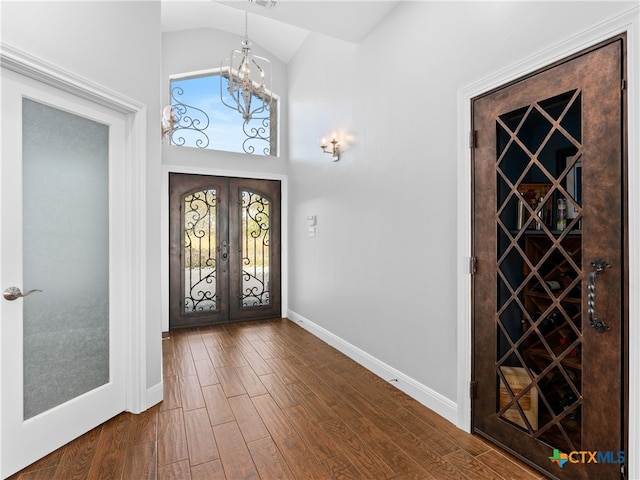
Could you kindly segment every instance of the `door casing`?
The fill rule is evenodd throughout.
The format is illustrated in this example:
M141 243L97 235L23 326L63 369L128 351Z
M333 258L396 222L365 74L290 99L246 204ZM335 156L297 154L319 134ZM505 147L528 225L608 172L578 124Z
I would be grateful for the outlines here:
M288 205L288 175L261 171L257 167L255 171L229 170L178 165L168 165L163 167L160 200L162 210L161 223L161 250L163 254L160 261L162 298L162 319L161 326L162 332L169 332L169 304L170 300L169 293L169 202L169 173L178 173L263 180L279 180L281 184L281 310L281 317L287 317L288 307L288 217L287 213ZM165 146L162 148L185 148Z
M130 293L123 301L125 331L129 341L125 347L125 387L126 391L125 410L135 413L141 412L162 399L162 384L148 390L146 385L147 329L145 314L146 292L145 282L146 264L143 250L135 250L145 243L146 215L144 208L146 180L145 165L146 160L145 153L146 129L145 106L105 87L87 80L16 47L0 42L0 63L3 69L19 74L28 79L126 115L124 155L125 174L130 181L118 186L119 192L125 199L126 218L120 219L126 231L124 261L129 267L125 272L126 287ZM8 204L0 205L0 209L12 207ZM11 367L0 364L2 369ZM0 322L11 320L0 318ZM0 448L0 466L2 461Z

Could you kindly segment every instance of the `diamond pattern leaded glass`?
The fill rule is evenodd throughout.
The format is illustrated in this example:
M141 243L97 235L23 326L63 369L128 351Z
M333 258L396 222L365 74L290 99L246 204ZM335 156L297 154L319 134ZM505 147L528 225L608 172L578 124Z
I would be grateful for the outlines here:
M499 417L554 447L566 451L579 450L581 446L580 412L582 403L581 362L582 326L581 281L584 277L581 254L581 91L570 91L499 116L496 121L497 243L497 322L496 382L499 392L496 412Z

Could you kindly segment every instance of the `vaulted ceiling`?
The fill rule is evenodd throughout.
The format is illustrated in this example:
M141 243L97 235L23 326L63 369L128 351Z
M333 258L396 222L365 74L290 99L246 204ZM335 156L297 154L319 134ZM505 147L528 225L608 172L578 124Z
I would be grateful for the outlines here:
M245 0L219 1L204 0L162 0L162 31L167 32L203 28L212 28L243 36L245 32L245 20L244 11L248 12L248 30L250 40L268 51L286 64L300 47L310 32L316 32L354 43L361 41L401 0L348 1L330 0L278 0L275 7L268 8Z

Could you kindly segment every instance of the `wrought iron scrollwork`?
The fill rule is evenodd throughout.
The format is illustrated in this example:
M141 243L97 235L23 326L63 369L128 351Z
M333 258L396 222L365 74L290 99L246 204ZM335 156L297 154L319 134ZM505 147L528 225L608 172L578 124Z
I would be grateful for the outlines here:
M216 310L219 297L217 292L216 225L216 213L217 199L215 190L204 190L185 196L184 201L184 252L185 288L184 309L185 313L189 313Z
M245 153L254 154L256 150L256 142L258 148L262 147L262 155L271 155L271 139L270 118L254 118L259 121L259 125L257 126L253 123L247 122L243 123L243 131L247 137L247 139L243 141L243 149ZM265 144L259 142L265 142L267 146L262 146Z
M182 103L177 97L184 94L184 90L180 87L174 87L171 91L171 102L175 119L174 128L170 135L170 140L172 145L183 146L187 144L200 148L207 148L210 142L205 130L209 127L210 121L209 117L206 112L198 108Z
M275 113L278 108L272 108L268 102L259 116L253 115L251 120L244 122L240 116L225 120L216 120L217 116L215 106L206 111L188 104L184 100L189 98L189 84L184 82L181 86L176 86L171 89L172 125L168 134L171 145L201 148L219 149L267 156L276 155L276 129L277 119ZM210 127L223 126L230 134L219 138L210 137L212 131ZM220 89L221 93L225 91L224 82L228 85L228 75L219 75L221 84ZM260 95L255 91L254 96L262 99L266 94ZM234 145L227 145L229 138L233 138ZM224 125L215 125L216 121L221 121ZM239 133L236 140L235 132ZM275 104L277 100L271 100Z
M242 191L242 198L242 262L243 266L242 273L242 286L241 299L243 307L258 307L270 304L270 292L269 287L270 267L270 207L268 199L252 192Z

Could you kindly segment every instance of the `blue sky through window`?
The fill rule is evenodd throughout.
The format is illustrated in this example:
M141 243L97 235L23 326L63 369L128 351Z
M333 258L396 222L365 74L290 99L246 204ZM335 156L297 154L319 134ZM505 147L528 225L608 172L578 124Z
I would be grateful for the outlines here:
M264 140L247 142L248 136L243 130L243 118L239 112L228 107L223 104L220 97L220 82L222 77L225 102L233 105L233 101L227 90L228 82L226 78L215 74L205 76L171 80L172 104L180 103L187 106L187 111L181 115L179 127L186 127L192 120L197 122L194 126L198 129L202 129L207 123L206 117L200 112L188 107L192 107L206 113L210 122L203 131L209 142L206 148L230 152L251 153L246 149L249 144L254 146L256 155L269 155L269 142ZM202 133L186 128L179 128L172 138L172 144L182 144L178 137L184 138L184 146L198 147L197 140L202 140ZM251 127L259 128L262 124L262 119L256 118L249 121L247 132ZM269 138L269 125L263 135ZM265 112L258 117L268 117L269 113Z

